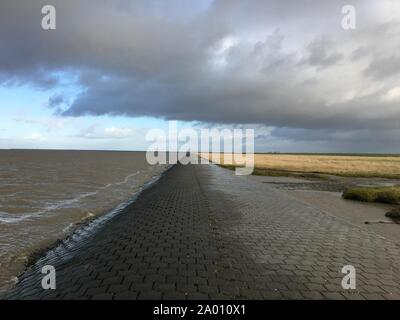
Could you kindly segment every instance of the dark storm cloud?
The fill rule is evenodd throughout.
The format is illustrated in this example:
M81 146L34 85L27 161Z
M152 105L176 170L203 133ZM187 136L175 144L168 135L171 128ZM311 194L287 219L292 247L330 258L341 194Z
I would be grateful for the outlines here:
M392 129L388 130L382 129L373 130L367 129L354 130L322 129L314 130L308 129L276 128L261 142L265 146L259 145L261 151L266 149L271 151L284 152L331 152L362 153L366 152L375 153L397 153L400 149L400 142L397 138L400 134L400 129ZM271 145L275 146L275 148L271 148ZM285 147L286 144L289 148Z
M63 73L77 78L75 84L81 88L80 92L65 110L58 108L67 101L62 96L50 98L49 104L67 116L100 115L152 116L161 118L216 123L253 123L284 128L301 128L305 130L380 130L397 128L400 115L395 95L385 99L388 92L399 85L398 31L400 23L396 20L385 21L385 12L376 15L376 1L352 1L357 9L359 23L356 30L346 31L341 28L341 8L348 1L291 1L265 0L253 1L223 0L190 2L183 0L166 1L46 0L2 0L0 7L0 82L9 85L30 84L41 88L62 87ZM41 7L46 4L54 4L57 10L57 31L43 31L40 26Z

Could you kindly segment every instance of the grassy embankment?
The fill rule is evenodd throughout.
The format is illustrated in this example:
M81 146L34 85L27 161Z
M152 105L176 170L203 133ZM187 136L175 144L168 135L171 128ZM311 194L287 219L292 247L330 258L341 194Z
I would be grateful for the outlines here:
M346 190L343 194L343 198L351 200L356 200L366 202L376 202L392 204L400 204L400 186L391 186L389 187L360 187L350 188Z
M346 190L343 194L344 199L354 200L366 202L372 202L385 203L399 205L400 203L400 186L394 186L392 187L362 187L350 188ZM386 216L395 220L400 221L400 207L396 207L398 208L394 208L385 214Z

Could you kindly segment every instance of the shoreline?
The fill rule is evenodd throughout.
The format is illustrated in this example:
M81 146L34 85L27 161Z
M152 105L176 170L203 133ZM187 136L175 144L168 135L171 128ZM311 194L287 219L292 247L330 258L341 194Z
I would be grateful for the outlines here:
M172 169L175 165L171 165L164 170L158 175L153 177L141 186L127 199L112 209L104 212L96 216L89 216L77 223L71 226L67 234L65 234L63 238L56 239L47 245L36 249L29 254L26 259L26 262L21 271L6 282L0 286L0 300L19 283L22 276L39 261L50 255L56 251L60 252L64 250L63 248L77 241L86 241L99 232L100 232L105 223L111 220L129 208L143 192L158 182L168 171Z

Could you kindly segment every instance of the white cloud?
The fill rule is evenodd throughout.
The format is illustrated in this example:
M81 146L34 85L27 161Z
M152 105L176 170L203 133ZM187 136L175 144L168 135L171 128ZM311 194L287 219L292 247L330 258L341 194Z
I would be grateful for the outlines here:
M82 130L78 135L79 137L87 139L124 139L129 138L134 136L137 131L133 129L128 127L118 127L114 126L101 129L98 128L97 125L92 125Z
M395 87L391 89L383 96L383 100L388 101L400 101L400 87Z
M25 139L37 141L45 141L46 139L43 135L37 132L35 132L25 137Z
M226 67L228 64L228 57L230 49L235 46L238 42L238 41L235 37L229 36L220 40L217 45L212 48L211 51L211 60L212 66L218 69Z
M106 136L110 138L126 138L133 135L132 134L135 132L130 128L122 128L116 127L112 126L114 127L106 128L104 131Z

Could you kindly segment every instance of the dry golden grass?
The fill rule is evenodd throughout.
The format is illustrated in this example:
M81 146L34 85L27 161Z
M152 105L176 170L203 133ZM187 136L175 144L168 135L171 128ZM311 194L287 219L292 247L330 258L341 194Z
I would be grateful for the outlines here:
M331 155L275 154L255 154L255 168L262 169L282 171L339 175L344 176L373 177L400 178L400 157L394 156L378 156L338 155ZM231 165L242 165L239 163L224 163L223 158L223 154L214 154L219 161L213 161L220 164ZM203 152L202 157L211 159L211 154L204 154Z

